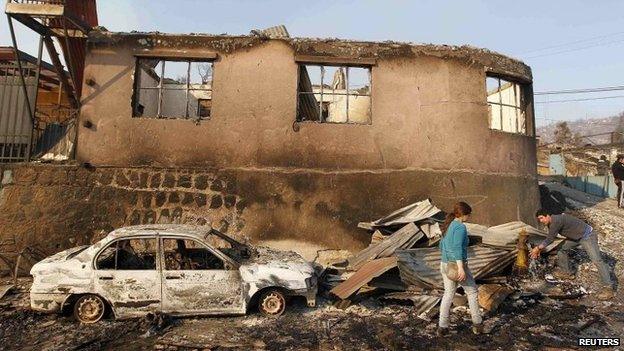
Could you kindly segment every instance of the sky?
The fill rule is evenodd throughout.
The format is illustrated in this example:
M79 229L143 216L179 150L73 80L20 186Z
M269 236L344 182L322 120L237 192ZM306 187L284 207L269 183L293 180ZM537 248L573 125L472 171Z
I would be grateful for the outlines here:
M191 0L99 0L98 5L99 24L112 31L156 31L174 33L248 34L251 29L261 29L280 24L285 25L292 37L318 37L381 41L389 40L405 42L462 45L466 44L490 49L524 61L533 71L535 92L624 85L624 0L586 1L582 0L514 1L459 0L411 1L388 0L382 1L303 1L293 0L287 1L233 0L227 1ZM587 101L536 103L536 119L538 126L555 121L608 117L624 111L624 90L599 93L574 95L542 95L534 97L536 102L618 96L622 97ZM29 30L17 24L18 47L34 56L37 52L38 38ZM6 17L0 15L0 45L11 45Z

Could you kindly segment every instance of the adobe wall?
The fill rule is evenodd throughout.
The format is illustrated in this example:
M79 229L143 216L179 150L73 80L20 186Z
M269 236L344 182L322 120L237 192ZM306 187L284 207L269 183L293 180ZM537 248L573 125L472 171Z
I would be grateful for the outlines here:
M463 170L501 173L524 176L536 174L535 138L490 130L488 124L488 106L486 102L485 63L470 61L471 56L444 58L427 55L394 55L379 58L372 70L372 125L299 123L297 132L293 126L296 117L297 65L293 57L298 52L288 42L273 40L263 42L231 52L217 51L219 56L214 65L212 118L197 123L193 120L132 118L133 74L136 54L169 47L164 41L152 47L131 36L119 43L92 45L88 54L85 76L97 83L92 87L85 86L81 120L93 123L91 128L80 126L77 159L98 166L204 167L258 169L278 167L315 170ZM175 49L186 52L206 53L206 47L176 42ZM529 72L524 72L522 79L531 81Z

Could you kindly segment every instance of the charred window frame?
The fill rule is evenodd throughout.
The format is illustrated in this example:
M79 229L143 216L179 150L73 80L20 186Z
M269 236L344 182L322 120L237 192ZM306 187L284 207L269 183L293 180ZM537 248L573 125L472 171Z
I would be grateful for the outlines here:
M161 242L163 266L163 270L168 271L191 270L199 270L203 271L214 270L232 270L237 266L216 253L214 249L197 240L183 237L161 237Z
M120 239L110 243L97 254L94 260L94 267L98 270L157 270L158 262L158 243L155 237L139 237L135 238Z
M133 117L188 119L194 120L209 119L211 114L210 110L213 92L214 59L177 58L171 57L137 57L135 66L134 87L132 102ZM211 101L200 105L199 100Z
M486 100L488 105L490 129L514 134L518 134L530 136L534 135L533 108L533 94L531 85L517 80L494 74L488 73L486 76Z
M298 62L297 112L296 121L304 122L352 124L372 124L372 65L345 64L335 63L314 63Z

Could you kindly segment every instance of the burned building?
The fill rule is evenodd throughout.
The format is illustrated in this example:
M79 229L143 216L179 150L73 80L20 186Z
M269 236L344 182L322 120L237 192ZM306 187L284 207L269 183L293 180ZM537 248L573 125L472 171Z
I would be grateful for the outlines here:
M241 211L246 232L256 239L287 238L318 242L328 246L354 247L362 244L365 238L358 236L357 221L370 219L418 199L429 197L443 208L462 198L475 206L475 220L490 225L518 219L531 223L537 201L536 159L530 67L513 59L478 48L295 38L260 36L173 35L156 33L124 33L92 32L89 39L76 159L97 167L155 167L210 171L237 200L246 203Z
M7 224L0 231L0 237L15 236L22 247L35 242L49 251L95 240L116 227L144 223L206 223L235 236L247 236L253 241L308 242L320 247L358 249L369 243L369 233L357 228L358 222L375 219L409 203L429 197L439 208L448 208L457 200L467 201L474 207L474 221L488 226L518 220L533 224L533 214L538 204L531 68L518 61L486 50L470 47L289 38L284 31L256 32L249 36L177 35L154 33L113 33L97 30L89 32L83 76L74 165L6 165L2 167L0 221Z

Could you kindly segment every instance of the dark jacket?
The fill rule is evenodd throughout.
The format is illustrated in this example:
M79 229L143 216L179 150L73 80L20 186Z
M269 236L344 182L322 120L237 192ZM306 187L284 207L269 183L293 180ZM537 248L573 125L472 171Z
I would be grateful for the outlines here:
M617 161L612 164L611 168L614 178L620 180L624 180L624 165L618 161Z
M541 246L545 247L552 243L558 234L560 234L565 237L574 241L580 240L588 229L588 224L581 220L573 216L566 214L562 214L560 215L551 215L551 222L548 227L548 234L541 244Z

